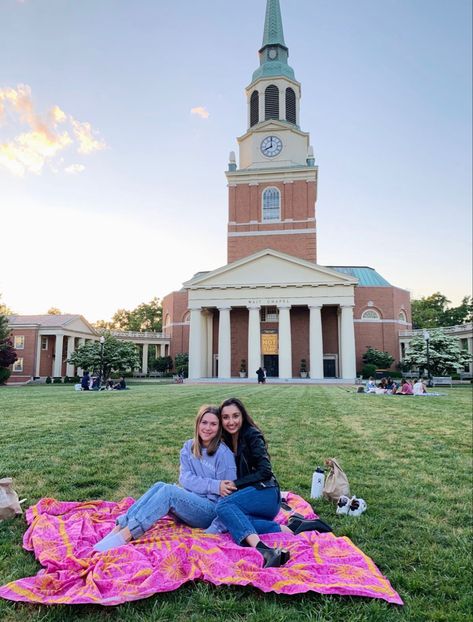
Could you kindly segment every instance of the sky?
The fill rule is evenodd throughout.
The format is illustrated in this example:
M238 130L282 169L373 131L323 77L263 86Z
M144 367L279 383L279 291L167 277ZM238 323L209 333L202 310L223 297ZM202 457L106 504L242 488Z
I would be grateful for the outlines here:
M129 309L177 289L197 271L214 269L226 264L227 191L225 174L229 153L247 128L245 88L258 64L266 0L21 0L0 0L0 300L18 314L40 314L55 306L65 313L80 313L92 322L109 319L119 307ZM415 299L441 290L455 305L471 291L471 209L472 3L466 0L281 0L285 39L297 80L302 83L301 129L310 132L319 171L317 212L319 265L369 265L393 284L409 290Z

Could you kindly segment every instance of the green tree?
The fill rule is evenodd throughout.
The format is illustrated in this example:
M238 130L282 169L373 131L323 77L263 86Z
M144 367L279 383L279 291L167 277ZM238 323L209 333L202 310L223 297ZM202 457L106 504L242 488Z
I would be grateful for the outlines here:
M0 295L0 316L9 316L14 314L13 312L8 306L1 302L1 293Z
M177 373L186 377L188 376L188 353L180 353L175 356L175 361L174 365Z
M154 370L160 372L165 373L170 371L173 367L173 360L169 355L164 357L157 357L154 362Z
M383 369L389 369L394 361L394 358L387 352L378 350L370 346L369 345L362 358L365 365L374 365L378 368Z
M0 309L0 384L4 384L9 377L11 373L10 369L8 369L18 358L12 342L10 338L10 330L8 324L8 318Z
M124 373L128 370L133 370L139 367L139 358L135 345L131 342L120 340L108 334L104 334L105 340L103 348L103 378L108 378L112 372L117 372ZM97 341L84 344L74 351L71 356L68 362L85 370L89 370L96 373L100 373L101 359L101 344Z
M426 369L429 367L431 374L440 376L455 373L464 368L470 361L472 357L467 350L462 348L458 339L452 336L445 334L443 330L439 329L433 329L429 331L430 338L429 341L429 362L427 359L427 343L423 335L417 335L411 339L409 346L403 361L403 366L413 369Z
M155 297L148 303L143 303L132 310L122 309L118 309L110 321L99 320L95 325L96 328L111 330L133 331L138 332L161 332L162 328L162 307L159 299Z
M436 292L430 296L412 300L411 305L413 327L418 329L421 328L437 328L462 324L472 321L473 315L473 311L472 298L468 296L464 297L461 304L456 307L449 307L450 301L441 292Z

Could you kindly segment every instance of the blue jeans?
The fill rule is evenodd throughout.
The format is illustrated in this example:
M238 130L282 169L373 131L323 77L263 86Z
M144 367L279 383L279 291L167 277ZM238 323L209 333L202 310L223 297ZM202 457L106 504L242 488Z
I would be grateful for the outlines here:
M159 482L154 485L130 507L126 514L119 517L116 522L121 528L128 527L133 539L137 539L153 526L155 522L170 512L189 526L204 529L210 525L215 517L215 503L203 497L172 484Z
M278 487L271 487L260 489L249 486L233 493L219 500L216 506L216 513L218 517L228 529L234 541L240 544L251 534L277 533L281 531L280 526L273 520L279 511L280 507L280 492Z

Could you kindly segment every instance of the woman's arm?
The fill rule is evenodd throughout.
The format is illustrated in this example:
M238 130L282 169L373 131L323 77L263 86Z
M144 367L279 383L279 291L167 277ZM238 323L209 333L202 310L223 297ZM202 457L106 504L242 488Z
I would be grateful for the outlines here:
M257 429L251 428L246 432L246 440L248 447L247 452L244 452L243 457L249 462L248 467L249 473L242 475L235 480L235 484L238 488L242 488L248 485L269 480L273 476L272 468L263 435ZM246 456L247 453L251 455Z

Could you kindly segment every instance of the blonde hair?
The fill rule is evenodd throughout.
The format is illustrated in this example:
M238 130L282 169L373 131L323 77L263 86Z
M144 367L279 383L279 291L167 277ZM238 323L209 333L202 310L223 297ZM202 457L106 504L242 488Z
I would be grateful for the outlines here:
M202 448L203 448L198 429L202 419L207 414L212 414L218 417L219 425L218 433L206 449L209 456L215 454L220 444L222 436L222 430L220 410L216 405L202 405L199 410L196 417L194 431L194 435L192 447L192 452L194 456L200 459L202 456Z

